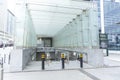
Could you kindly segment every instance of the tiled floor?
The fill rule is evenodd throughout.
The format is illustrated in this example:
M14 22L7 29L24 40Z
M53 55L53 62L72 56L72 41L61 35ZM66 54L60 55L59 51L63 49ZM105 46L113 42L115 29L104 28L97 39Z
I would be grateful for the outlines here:
M93 67L89 65L84 63L84 69L81 69L79 68L80 64L79 66L79 61L70 61L70 62L68 65L66 62L65 66L67 70L60 70L61 68L61 62L53 62L48 65L46 62L46 70L48 71L42 71L41 68L41 62L33 62L29 63L29 64L25 69L23 72L13 73L4 73L4 80L120 80L120 55L113 55L113 54L109 56L104 58L104 62L107 67L97 68L93 68ZM68 70L71 69L74 68L76 68L72 70Z
M6 73L4 76L4 80L94 80L92 79L78 70L64 70L62 71L47 71L33 72L27 72L13 73Z
M54 62L50 62L49 65L46 61L45 64L45 70L56 70L60 69L58 70L62 69L62 65L61 61L52 61ZM27 65L29 66L25 66L27 67L23 70L25 71L32 71L41 70L41 61L32 61L34 62L31 62ZM70 61L69 63L65 63L65 69L80 69L80 62L76 60L77 61ZM85 63L83 65L84 68L91 68L93 67Z

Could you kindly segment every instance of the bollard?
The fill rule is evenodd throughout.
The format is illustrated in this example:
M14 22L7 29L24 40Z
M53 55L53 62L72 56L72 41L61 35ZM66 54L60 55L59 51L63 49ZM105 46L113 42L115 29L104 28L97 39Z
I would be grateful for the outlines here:
M61 54L62 65L62 69L66 68L65 67L64 61L65 57L64 54Z
M80 54L80 68L83 68L83 54Z
M43 54L41 55L42 61L42 70L46 69L45 68L45 54Z
M107 56L109 56L108 47L106 50Z

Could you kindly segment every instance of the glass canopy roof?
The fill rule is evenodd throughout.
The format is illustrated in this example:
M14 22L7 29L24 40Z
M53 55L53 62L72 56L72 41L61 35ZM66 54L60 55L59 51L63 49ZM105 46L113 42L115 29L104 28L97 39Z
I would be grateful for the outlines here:
M95 4L89 1L75 0L28 0L27 4L28 9L30 12L32 19L37 35L45 36L50 37L52 37L61 29L71 21L78 15L80 15L83 9L86 9L96 6Z

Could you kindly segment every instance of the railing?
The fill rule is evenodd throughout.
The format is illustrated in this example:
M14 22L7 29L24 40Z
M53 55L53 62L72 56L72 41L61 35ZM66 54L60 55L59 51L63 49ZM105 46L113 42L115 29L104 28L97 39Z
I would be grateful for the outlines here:
M37 50L37 52L54 52L54 48L52 47L38 47Z

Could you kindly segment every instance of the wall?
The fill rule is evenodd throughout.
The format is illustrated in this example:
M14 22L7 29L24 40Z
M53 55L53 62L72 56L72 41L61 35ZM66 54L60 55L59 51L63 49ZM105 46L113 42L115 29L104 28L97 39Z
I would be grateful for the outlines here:
M88 10L83 10L82 14L80 15L79 15L68 24L61 30L56 34L53 40L54 44L54 47L63 47L74 48L78 47L76 48L87 48L85 47L90 48L97 48L99 47L98 28L97 10L95 9L90 9Z
M36 47L37 41L37 39L34 27L33 26L35 25L33 25L31 17L29 12L27 8L27 5L25 4L26 2L27 1L23 0L19 2L18 2L16 6L16 12L15 10L16 14L15 13L16 17L16 30L15 34L16 32L15 38L16 36L15 41L15 46L18 47L27 47L25 48L32 47Z
M82 49L82 51L87 53L87 56L84 55L83 57L87 57L87 60L89 61L87 61L89 65L91 65L95 67L103 67L104 65L104 57L103 50L101 49L89 49L85 48L87 49Z
M4 27L6 26L6 22L7 16L6 18L7 12L7 7L6 0L1 0L0 3L0 31L4 31Z
M29 12L27 8L26 9L25 23L24 34L24 40L23 45L27 47L36 47L37 45L37 38L35 30L33 26L34 26L32 22L32 20Z
M94 9L90 9L84 10L83 9L82 14L79 15L68 24L61 30L57 33L53 39L54 45L54 47L63 48L68 48L78 50L81 52L86 52L87 54L88 55L84 55L84 59L85 57L88 63L89 64L96 67L102 67L104 64L104 58L102 50L99 49L99 34L98 30L99 32L98 21L98 13L97 9L93 8Z
M34 25L33 25L31 17L29 12L27 8L26 1L27 0L17 0L17 1L15 9L16 22L15 33L15 44L14 48L11 52L10 58L11 56L10 63L10 68L9 68L11 72L16 71L22 71L25 67L33 58L34 56L34 59L36 55L35 50L35 49L37 45L37 39L36 34L34 29Z
M32 61L32 58L35 57L36 57L36 49L34 48L31 48L27 49L23 49L23 53L22 64L23 70L27 64L31 61ZM34 60L35 60L35 59L34 58Z
M1 0L0 3L0 41L4 43L8 42L9 41L14 41L14 30L15 24L14 21L15 23L15 19L14 12L16 10L11 11L9 8L11 7L9 6L8 5L8 0ZM14 2L13 2L14 4L16 3Z
M6 2L8 1L5 0L1 0L0 3L0 38L1 40L5 39L5 29L7 25L7 6Z
M15 49L11 51L12 54L10 56L10 66L9 64L10 68L9 66L9 72L11 72L22 71L29 62L32 61L32 57L35 57L36 53L35 55L36 52L36 49L32 48L28 48L30 49Z
M10 61L9 70L10 72L17 71L22 71L22 67L23 69L22 64L22 49L15 49L17 50L12 50L11 52Z

